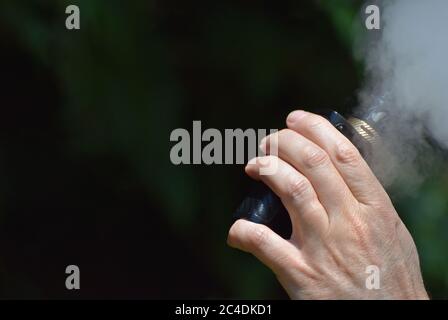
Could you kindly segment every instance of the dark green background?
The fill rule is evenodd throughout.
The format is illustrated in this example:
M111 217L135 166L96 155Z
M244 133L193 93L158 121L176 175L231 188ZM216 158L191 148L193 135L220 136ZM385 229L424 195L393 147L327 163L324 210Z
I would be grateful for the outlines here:
M311 110L325 105L346 113L353 105L353 98L363 81L362 62L354 60L352 46L359 29L359 1L205 1L157 0L133 1L111 0L97 1L2 0L0 7L0 298L286 298L273 275L253 257L226 247L226 238L233 211L245 193L250 180L243 175L243 166L173 166L169 159L171 130L181 127L191 130L192 120L201 120L204 128L281 128L288 113L298 106ZM413 195L394 197L399 212L413 234L419 250L427 288L434 298L448 297L448 175L441 168ZM81 9L81 31L65 30L65 6L76 3ZM81 291L65 290L65 266L75 264L81 268Z

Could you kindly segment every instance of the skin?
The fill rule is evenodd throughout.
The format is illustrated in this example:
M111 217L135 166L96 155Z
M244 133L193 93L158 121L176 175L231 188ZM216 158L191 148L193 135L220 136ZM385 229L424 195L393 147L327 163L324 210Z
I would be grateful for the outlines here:
M292 237L287 241L267 227L241 219L235 222L229 231L228 244L232 247L251 253L274 272L291 299L428 299L422 279L417 251L412 237L395 210L389 197L353 144L324 118L304 111L294 111L287 118L287 127L262 141L260 148L265 151L278 149L277 155L260 157L246 166L246 172L249 176L266 184L280 197L290 216L293 228ZM379 289L369 289L365 282L372 273L366 273L367 268L373 265L379 268ZM260 168L274 164L278 166L275 175L260 175Z

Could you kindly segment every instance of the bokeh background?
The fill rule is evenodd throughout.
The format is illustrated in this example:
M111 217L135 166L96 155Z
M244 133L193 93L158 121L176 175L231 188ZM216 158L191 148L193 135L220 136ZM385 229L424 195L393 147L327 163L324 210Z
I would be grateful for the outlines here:
M363 63L355 58L353 46L361 27L359 20L360 1L341 0L301 1L258 1L104 0L65 1L35 0L1 0L0 8L0 298L287 298L274 276L254 258L226 247L227 231L232 221L232 213L246 192L250 182L243 172L243 165L223 166L173 166L169 159L171 130L179 127L191 130L192 120L201 120L204 128L281 128L288 113L297 106L312 110L325 105L347 113L354 105L353 99L363 80ZM419 250L426 286L433 298L448 298L448 177L442 165L412 194L400 195L399 188L390 191L399 212L413 235ZM74 3L81 8L81 31L65 30L65 7ZM65 290L65 266L77 264L81 271L81 291Z

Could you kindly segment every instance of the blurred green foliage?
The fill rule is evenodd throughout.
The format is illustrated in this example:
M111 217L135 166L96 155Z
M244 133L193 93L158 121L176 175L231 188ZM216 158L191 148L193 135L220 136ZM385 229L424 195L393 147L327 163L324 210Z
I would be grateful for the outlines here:
M228 249L225 240L233 210L245 192L248 182L243 176L242 167L173 166L169 160L169 136L172 130L179 127L190 129L192 120L202 120L203 125L220 129L241 127L280 128L287 113L296 106L318 107L329 106L345 111L351 107L349 99L361 84L362 70L352 56L352 45L359 32L359 1L285 1L280 4L266 1L188 2L169 0L136 1L102 0L52 1L48 0L6 1L0 3L0 22L2 41L2 63L20 66L22 57L33 67L24 72L3 74L5 83L18 76L30 78L15 79L24 95L42 75L44 98L33 101L35 109L50 103L55 109L42 109L43 118L51 117L51 127L43 140L61 141L60 149L48 148L48 156L66 164L73 172L47 167L48 181L76 181L61 187L61 199L72 199L62 204L60 216L68 215L72 204L77 203L76 218L58 217L59 221L71 221L73 228L55 223L51 228L68 228L70 235L89 231L115 245L109 238L121 233L138 237L128 245L139 246L128 262L113 248L111 254L121 263L118 277L129 277L129 296L148 297L199 297L276 298L285 296L270 272L248 255ZM436 174L421 187L415 197L408 196L396 199L397 207L415 238L420 254L427 287L434 297L448 297L448 253L446 249L448 225L448 176ZM4 177L0 196L4 230L24 237L23 254L43 250L47 240L32 239L23 234L26 228L14 220L28 217L17 212L26 212L27 194L23 185L29 178L7 153L15 150L12 146L17 128L13 126L1 139L12 142L4 145L0 171ZM57 284L39 282L29 267L15 268L22 260L19 253L4 256L3 263L4 296L33 297L61 297ZM64 28L65 6L76 3L81 9L81 31L68 31ZM134 273L141 277L148 273L161 280L149 288L141 288L135 292ZM102 263L89 248L72 246L79 256L96 264ZM105 296L100 284L84 297ZM53 189L44 185L32 189L40 197ZM49 220L33 220L39 230L47 230ZM141 208L150 208L146 218L132 218ZM27 133L33 136L48 123L42 121ZM133 268L140 255L148 257L144 267ZM33 157L32 151L16 153L17 158ZM155 254L165 249L167 256L179 256L179 260ZM15 194L23 203L12 202L10 194ZM62 235L49 241L65 241ZM16 244L6 240L4 246Z

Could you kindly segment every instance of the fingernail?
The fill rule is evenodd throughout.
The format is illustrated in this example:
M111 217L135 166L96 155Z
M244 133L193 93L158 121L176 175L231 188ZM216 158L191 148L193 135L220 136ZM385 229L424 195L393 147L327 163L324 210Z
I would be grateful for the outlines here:
M306 112L302 110L297 110L290 113L287 118L287 122L290 123L294 123L301 119L302 118L306 115Z

